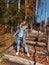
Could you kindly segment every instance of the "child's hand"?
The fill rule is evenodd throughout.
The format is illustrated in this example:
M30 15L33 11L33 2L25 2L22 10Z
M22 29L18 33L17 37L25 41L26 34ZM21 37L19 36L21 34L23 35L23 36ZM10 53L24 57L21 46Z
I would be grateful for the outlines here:
M15 37L15 35L12 36Z

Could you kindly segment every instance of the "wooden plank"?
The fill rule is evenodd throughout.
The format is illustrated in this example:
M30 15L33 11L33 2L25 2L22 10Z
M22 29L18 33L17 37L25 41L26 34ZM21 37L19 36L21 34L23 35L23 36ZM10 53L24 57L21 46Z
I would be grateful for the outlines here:
M36 42L34 41L27 40L26 43L32 45L34 44L35 46Z
M42 42L37 42L37 45L42 46L46 46L46 43Z
M32 33L30 33L29 36L34 36L34 37L38 36L38 34ZM45 34L39 34L39 37L43 37L41 38L46 37L48 36Z
M34 65L34 61L28 60L20 57L8 55L9 54L5 54L4 57L8 60L14 62L18 63L16 62L21 63L27 65ZM36 62L36 65L43 65L43 64Z
M34 34L38 34L38 31L32 31L29 33Z
M41 54L45 55L47 54L43 51L36 51L36 54ZM29 49L29 53L34 53L35 51L36 50Z
M26 43L32 45L37 45L42 46L46 46L46 43L42 42L39 42L27 40Z
M39 37L47 37L47 35L39 35Z
M39 35L33 34L29 34L29 37L37 37Z
M40 32L36 31L31 32L33 31L29 32L32 34L34 34L45 35L47 34L43 34L45 33L38 31Z
M29 37L29 39L27 36L26 40L35 40L35 38L33 38Z
M29 37L31 38L26 38L26 40L34 41L36 38L32 37L34 38ZM37 42L38 40L40 43L41 39L42 41L46 41L46 38L38 38Z
M46 40L46 38L39 38L39 40Z

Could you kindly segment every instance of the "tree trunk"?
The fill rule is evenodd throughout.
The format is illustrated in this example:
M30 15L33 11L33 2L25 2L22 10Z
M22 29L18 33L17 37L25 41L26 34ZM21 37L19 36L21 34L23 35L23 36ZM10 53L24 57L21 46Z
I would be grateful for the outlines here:
M9 7L9 0L7 0L7 10Z
M42 28L42 18L43 6L43 2L44 4L43 0L41 0L41 11L40 22L40 31Z
M27 0L25 0L25 21L27 18Z
M49 55L49 33L48 35L48 53ZM49 60L49 56L48 55L48 60Z
M37 16L38 8L38 0L36 0L36 13L35 14L37 20Z
M46 30L47 20L47 8L48 0L46 0L45 7L45 32L46 34Z
M7 15L8 13L9 4L9 0L7 0L6 4L7 3L6 5L7 9L7 10L5 14ZM5 18L5 23L9 22L8 21L7 18L8 20L8 16L6 17Z
M20 0L18 0L18 11L20 11Z

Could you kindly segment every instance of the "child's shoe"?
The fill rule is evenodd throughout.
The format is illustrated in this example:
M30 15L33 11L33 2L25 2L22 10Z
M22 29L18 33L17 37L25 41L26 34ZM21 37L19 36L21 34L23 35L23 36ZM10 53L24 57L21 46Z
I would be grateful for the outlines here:
M30 56L28 52L27 54L28 58Z
M16 55L20 54L18 53L20 52L16 52Z

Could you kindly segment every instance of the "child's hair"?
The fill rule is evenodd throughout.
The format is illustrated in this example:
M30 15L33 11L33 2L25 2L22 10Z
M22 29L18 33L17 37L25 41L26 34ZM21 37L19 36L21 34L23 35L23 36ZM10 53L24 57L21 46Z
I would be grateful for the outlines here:
M21 23L23 27L24 26L27 24L25 20L24 19Z

